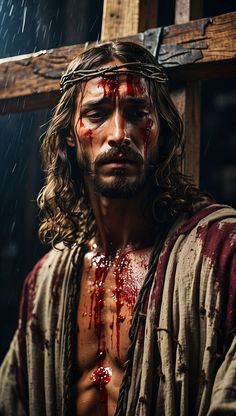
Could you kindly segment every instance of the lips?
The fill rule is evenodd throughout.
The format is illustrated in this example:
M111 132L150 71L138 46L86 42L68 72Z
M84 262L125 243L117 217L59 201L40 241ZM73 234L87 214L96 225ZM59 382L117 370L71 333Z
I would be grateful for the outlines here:
M118 153L117 151L111 150L105 154L101 155L96 159L95 163L96 167L99 167L103 165L114 164L118 165L130 164L134 165L135 164L142 164L143 160L142 156L131 149L130 149L125 152L120 152Z
M119 157L121 158L111 159L108 161L102 164L137 164L137 161L134 161L123 157Z

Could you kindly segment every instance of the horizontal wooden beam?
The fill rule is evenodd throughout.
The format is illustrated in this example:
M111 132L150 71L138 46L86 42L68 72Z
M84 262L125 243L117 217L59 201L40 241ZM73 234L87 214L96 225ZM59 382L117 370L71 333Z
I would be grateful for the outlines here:
M164 27L161 34L160 29L152 29L139 34L123 38L143 45L157 52L157 60L162 64L173 79L190 80L208 79L218 77L231 76L236 73L236 46L235 42L236 36L236 11L224 15L196 20L183 24ZM86 48L89 44L83 44L44 51L27 55L1 59L0 64L0 110L2 114L7 113L51 107L55 104L59 96L59 78L71 60Z

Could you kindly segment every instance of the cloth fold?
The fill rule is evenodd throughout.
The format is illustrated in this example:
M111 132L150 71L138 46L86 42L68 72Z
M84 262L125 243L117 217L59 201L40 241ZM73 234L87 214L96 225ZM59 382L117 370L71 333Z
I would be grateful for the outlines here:
M116 413L125 416L178 416L206 416L236 414L236 351L234 333L236 322L236 257L235 250L236 228L236 212L231 208L214 204L203 208L190 218L183 216L177 220L170 230L152 268L149 288L146 295L145 309L131 329L135 346L133 353L129 355L131 372L126 370L121 388ZM0 369L0 415L9 416L60 416L71 415L71 403L73 399L73 375L76 328L74 317L78 301L80 277L85 248L76 247L53 250L37 264L26 280L23 290L20 311L19 325L7 355Z

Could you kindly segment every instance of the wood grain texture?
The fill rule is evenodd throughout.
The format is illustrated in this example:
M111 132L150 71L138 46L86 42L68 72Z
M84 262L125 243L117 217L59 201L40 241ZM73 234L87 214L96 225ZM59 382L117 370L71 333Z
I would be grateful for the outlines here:
M183 157L181 169L183 173L189 177L193 183L197 186L199 185L200 161L200 133L201 129L200 110L201 97L200 90L200 81L188 81L181 86L172 93L172 96L183 121L183 126L184 128L183 133L185 145L185 151ZM176 0L175 5L175 24L186 23L191 20L202 17L202 1L200 0L197 2L193 0Z
M131 0L127 1L115 0L104 0L101 39L104 40L115 39L127 36L135 35L140 32L153 27L157 27L157 20L158 0Z
M163 47L175 44L181 45L185 48L189 49L193 48L201 50L202 58L200 59L201 63L222 62L236 57L236 12L230 13L212 18L207 18L191 21L191 22L179 25L174 25L164 29ZM176 65L172 58L171 60L161 58L166 67L169 66ZM160 50L160 58L162 54Z
M204 15L202 14L203 6L203 0L176 0L175 3L175 24L178 24L185 23L191 20L195 19L200 18Z
M181 169L183 173L189 177L192 182L197 186L199 185L200 157L200 100L200 81L189 81L172 92L172 98L176 106L183 121L184 130L183 132L185 144L185 151L184 151Z
M0 105L1 113L30 110L50 107L54 105L60 96L60 90L59 81L62 73L66 68L69 62L89 45L82 45L77 45L50 50L41 51L36 53L9 58L1 59L0 62Z
M202 19L179 25L175 25L164 28L158 55L158 61L162 64L173 79L192 80L207 79L222 76L229 76L236 73L236 27L235 23L236 12L234 12L209 19ZM69 62L89 45L85 44L60 48L22 56L8 58L0 60L0 113L38 109L50 107L55 104L59 94L59 79ZM123 38L142 44L145 36L141 33L139 34Z

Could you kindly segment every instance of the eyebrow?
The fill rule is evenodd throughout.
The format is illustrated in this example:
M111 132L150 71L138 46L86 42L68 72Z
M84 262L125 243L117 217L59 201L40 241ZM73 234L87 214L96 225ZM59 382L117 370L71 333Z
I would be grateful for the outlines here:
M98 107L109 104L113 101L113 97L102 97L101 99L97 100L91 100L81 105L81 112L88 110L95 107ZM119 100L121 104L124 103L139 106L146 106L150 104L150 100L148 96L146 98L127 96L129 97L122 98Z

